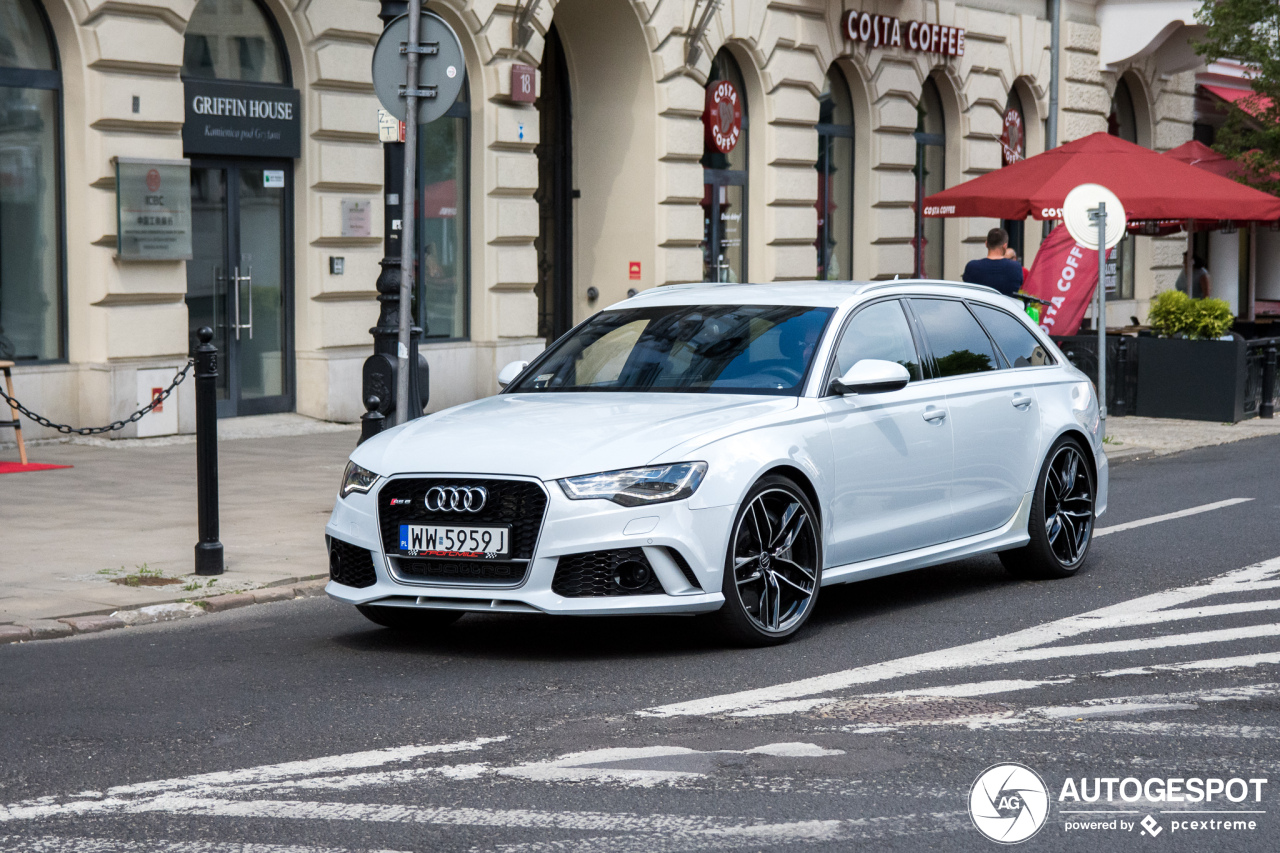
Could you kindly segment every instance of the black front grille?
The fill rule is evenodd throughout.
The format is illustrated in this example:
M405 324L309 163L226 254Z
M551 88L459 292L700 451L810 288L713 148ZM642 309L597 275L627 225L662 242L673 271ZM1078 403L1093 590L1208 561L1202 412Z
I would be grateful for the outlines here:
M362 588L373 586L377 581L371 551L331 537L327 537L329 547L329 569L330 579L337 583L354 588Z
M458 581L504 584L516 584L524 578L533 555L547 506L547 495L539 484L527 481L496 479L433 478L395 478L380 489L377 499L380 530L385 552L394 557L397 574L407 579L443 582ZM402 523L450 525L510 525L509 560L459 560L399 557L399 527ZM483 486L487 494L485 506L479 512L430 512L425 507L426 491L435 486Z
M399 574L407 578L446 582L453 580L484 581L514 584L522 580L526 572L528 563L503 561L398 558L396 565Z
M552 585L553 592L565 597L601 597L663 593L663 588L642 549L631 548L599 551L563 556L559 558ZM644 583L633 586L620 585L617 577L619 567L628 562L639 563L647 569L647 579Z

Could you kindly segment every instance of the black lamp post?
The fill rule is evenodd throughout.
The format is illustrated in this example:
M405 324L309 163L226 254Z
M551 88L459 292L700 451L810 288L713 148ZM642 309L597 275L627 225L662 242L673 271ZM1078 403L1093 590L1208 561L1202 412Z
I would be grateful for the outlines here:
M374 342L374 354L367 358L363 367L361 400L367 401L373 396L379 400L376 411L389 418L379 422L392 427L396 408L396 379L401 267L401 243L399 225L402 219L405 190L403 186L404 144L399 141L384 143L384 257L380 263L382 269L376 283L380 311L377 325L369 330ZM423 330L415 325L411 330L409 363L419 366L409 376L410 416L415 418L427 404L428 370L426 360L417 350ZM385 28L392 20L408 12L407 0L382 0L379 15Z

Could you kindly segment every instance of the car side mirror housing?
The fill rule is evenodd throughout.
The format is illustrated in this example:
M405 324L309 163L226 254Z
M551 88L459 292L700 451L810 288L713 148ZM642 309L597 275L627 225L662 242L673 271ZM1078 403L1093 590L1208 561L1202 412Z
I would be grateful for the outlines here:
M513 361L504 366L499 372L497 376L497 382L500 388L504 389L510 385L523 371L528 365L528 361Z
M899 363L876 359L861 359L848 369L841 377L832 380L830 391L838 395L879 393L900 390L908 384L911 378L907 369Z

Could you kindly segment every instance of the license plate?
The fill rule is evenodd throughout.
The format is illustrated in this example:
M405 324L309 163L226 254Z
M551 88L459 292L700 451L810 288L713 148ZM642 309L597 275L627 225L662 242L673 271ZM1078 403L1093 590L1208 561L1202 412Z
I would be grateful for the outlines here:
M402 556L417 557L444 557L478 559L495 559L506 558L509 554L509 527L484 527L400 524L400 552Z

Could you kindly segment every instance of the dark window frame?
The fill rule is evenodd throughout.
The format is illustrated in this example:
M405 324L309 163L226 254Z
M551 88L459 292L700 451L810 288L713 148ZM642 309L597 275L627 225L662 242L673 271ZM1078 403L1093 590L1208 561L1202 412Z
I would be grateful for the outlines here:
M858 305L843 320L837 332L833 335L822 387L818 389L819 398L838 396L831 391L831 382L838 377L836 371L838 367L837 352L840 344L856 316L872 306L893 301L898 303L913 339L917 355L920 360L921 378L917 380L913 379L907 384L916 384L932 379L932 360L927 351L917 319L906 304L910 297L899 294L880 297Z
M444 118L460 118L465 122L462 157L463 186L458 189L459 198L465 198L466 218L460 239L459 262L462 266L463 302L462 335L450 337L427 337L425 287L420 263L414 283L414 297L416 304L415 321L423 331L422 346L471 341L472 299L471 260L471 199L472 157L471 153L472 137L471 100L469 96L469 82L465 81L460 97L466 96L466 101L456 100L444 114ZM421 262L422 242L419 238L415 250ZM415 216L416 227L421 227L422 216ZM420 187L415 192L420 193Z
M52 358L20 359L21 365L69 364L69 300L67 274L66 186L65 133L65 107L59 46L43 3L32 0L49 46L54 69L38 69L15 67L0 67L0 88L25 88L55 91L56 125L54 129L56 167L54 171L57 183L54 194L56 236L58 316L57 356Z
M913 319L918 326L920 337L924 341L927 352L926 358L930 375L924 381L960 379L981 374L979 373L967 373L944 376L940 375L937 365L937 359L922 320L911 304L916 301L930 300L956 302L963 306L990 344L999 364L990 371L981 371L981 373L994 373L1005 369L1008 365L1002 352L990 334L974 313L967 300L956 297L933 295L914 294L904 297Z
M1005 366L1000 370L1022 370L1039 369L1057 366L1058 362L1051 349L1041 338L1038 334L1024 323L1014 314L1002 308L985 303L975 302L971 304L966 300L970 308L970 312L978 321L994 345ZM973 309L973 305L980 305L985 308L1005 315L1012 319L1028 332L1044 351L1047 359L1043 365L1028 365L1020 366L1013 364L1011 359L1003 351L995 337L982 321L981 316Z

